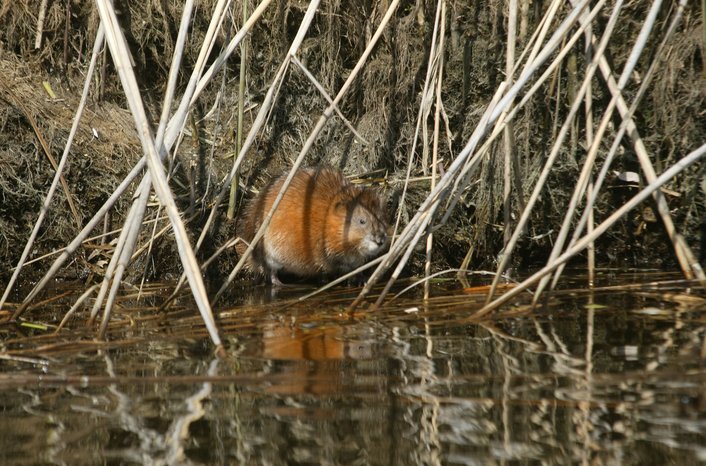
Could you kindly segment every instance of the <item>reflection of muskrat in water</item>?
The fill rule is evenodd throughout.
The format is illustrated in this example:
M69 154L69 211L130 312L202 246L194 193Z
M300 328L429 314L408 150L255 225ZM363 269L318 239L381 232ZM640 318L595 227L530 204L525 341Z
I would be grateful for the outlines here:
M260 275L269 276L273 284L281 284L277 276L279 272L305 277L347 273L379 254L387 243L387 222L385 218L385 208L378 193L374 189L357 187L348 181L340 171L328 167L316 169L302 169L296 173L275 212L262 239L255 248L249 261L249 268ZM271 182L248 204L238 228L240 236L247 241L251 241L271 208L286 177L282 175ZM239 253L244 253L244 245L239 248Z

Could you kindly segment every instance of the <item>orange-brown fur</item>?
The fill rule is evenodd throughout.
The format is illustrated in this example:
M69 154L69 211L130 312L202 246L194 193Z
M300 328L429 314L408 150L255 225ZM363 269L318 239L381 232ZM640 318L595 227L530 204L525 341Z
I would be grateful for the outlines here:
M381 252L387 241L387 225L384 206L376 190L356 187L346 179L340 171L327 167L316 169L300 169L294 177L272 218L265 234L254 250L248 266L257 273L270 277L273 283L279 283L277 273L281 271L293 275L304 277L345 273L354 269ZM247 206L239 228L241 237L247 241L251 241L271 208L287 176L283 175L272 181Z

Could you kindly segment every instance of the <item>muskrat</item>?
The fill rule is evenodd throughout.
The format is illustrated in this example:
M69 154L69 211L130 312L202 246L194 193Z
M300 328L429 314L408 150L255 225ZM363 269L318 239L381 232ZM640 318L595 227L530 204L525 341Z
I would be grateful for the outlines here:
M355 186L337 169L326 167L301 169L296 173L277 208L264 235L253 251L247 266L256 274L270 278L272 284L280 285L279 272L305 278L328 276L350 272L381 253L388 240L386 210L377 190ZM252 240L272 206L286 178L284 174L270 182L246 207L238 228L241 238L248 242ZM242 254L245 249L243 244L238 250Z

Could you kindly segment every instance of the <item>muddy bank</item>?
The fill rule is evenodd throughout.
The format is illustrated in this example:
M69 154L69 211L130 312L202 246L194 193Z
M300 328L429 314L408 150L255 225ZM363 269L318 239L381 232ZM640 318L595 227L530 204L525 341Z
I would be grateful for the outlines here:
M0 100L0 167L0 276L4 279L19 258L54 172L49 156L60 159L77 107L99 20L91 2L50 2L42 24L30 3L6 2L0 10ZM428 139L411 154L433 33L435 2L403 2L340 110L365 141L359 141L339 116L331 120L307 157L306 165L329 164L382 184L390 200L390 212L397 209L408 160L412 159L414 181L401 212L404 225L430 191L431 144ZM109 54L104 51L64 178L32 253L35 258L67 244L141 157L142 151ZM504 76L507 29L506 7L500 1L469 5L461 1L447 3L443 82L439 88L444 114L437 156L444 166L462 149ZM635 115L646 148L658 173L706 141L703 15L694 1L688 7L653 80ZM172 162L171 186L193 236L197 236L234 153L240 57L237 53L196 104ZM436 233L435 270L457 266L468 255L471 268L492 268L503 245L503 143L494 144L469 183L451 217ZM243 167L238 205L272 176L286 170L328 102L299 69L292 69L279 92L277 104ZM298 57L329 94L336 94L386 11L377 1L323 2ZM514 120L514 145L526 197L537 178L588 64L579 40L572 55ZM174 48L181 11L181 4L118 2L119 19L127 37L145 102L156 122ZM531 266L545 260L560 226L586 152L586 118L583 110L551 173L514 261L516 266ZM244 132L248 129L307 8L305 2L288 1L271 5L248 40ZM674 267L671 245L650 202L632 212L595 244L601 265ZM704 164L688 170L668 185L667 199L676 226L703 261L705 236ZM63 274L82 278L101 273L131 199L124 197L89 242ZM626 138L611 169L610 185L601 194L595 219L604 219L636 191L645 178L634 184L621 181L618 174L641 171L631 144ZM130 277L171 277L181 269L168 230L136 257ZM635 3L626 6L607 50L617 74L623 67L650 5ZM201 2L192 26L179 86L184 87L210 19L213 2ZM522 51L548 8L539 1L524 8L518 25L517 51ZM653 56L645 52L623 95L630 103ZM595 126L611 95L598 78L592 88ZM234 2L227 25L219 34L223 45L239 30L242 2ZM233 221L223 217L209 244L220 245L233 234ZM663 5L655 31L665 30L676 2ZM149 214L159 232L167 223L155 200ZM210 272L219 274L231 267L235 252L223 256ZM609 11L597 17L594 32L600 37ZM663 35L653 34L646 50L655 50ZM146 245L154 229L149 223L139 244ZM408 268L417 271L423 259L421 251ZM433 118L426 119L421 132L433 132ZM513 201L513 219L519 218L519 202ZM621 122L617 116L608 132L614 132ZM200 252L206 258L214 248Z

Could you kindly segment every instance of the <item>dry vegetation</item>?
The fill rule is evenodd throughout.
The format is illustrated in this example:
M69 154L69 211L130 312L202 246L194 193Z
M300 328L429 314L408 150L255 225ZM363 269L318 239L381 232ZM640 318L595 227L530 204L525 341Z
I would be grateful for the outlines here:
M367 60L337 105L342 115L329 118L319 133L315 128L329 102L293 60L279 82L276 76L305 17L309 2L291 0L271 3L246 39L243 139L254 126L257 132L240 168L240 201L274 174L288 170L301 152L304 166L326 163L383 185L390 198L390 210L400 214L400 229L412 221L433 187L476 134L480 138L469 174L458 177L459 191L444 190L434 210L435 237L430 272L467 265L469 269L496 268L499 255L513 231L568 116L591 63L583 35L514 116L506 143L502 132L483 149L496 121L478 134L482 119L506 76L510 10L517 12L514 80L518 79L541 23L552 4L545 2L400 1ZM0 9L0 107L0 197L0 278L6 282L20 257L55 172L40 141L57 161L65 146L80 99L100 20L94 1L48 2L43 20L37 2L4 0ZM641 140L658 175L706 142L706 90L702 4L687 2L682 15L676 1L666 1L657 11L656 20L622 94L629 107L637 95L651 65L655 67L633 115ZM59 189L32 249L32 258L67 245L144 154L129 105L129 97L105 48L99 55L86 108L63 174L80 218L71 214L63 187ZM169 185L194 243L218 199L221 208L198 256L201 262L233 236L233 221L225 218L227 198L217 197L236 153L240 48L236 49L194 103L167 162ZM545 263L555 243L594 134L613 95L598 71L567 133L508 265L527 267ZM330 0L321 3L295 56L332 98L341 90L393 2ZM181 1L137 2L115 0L115 10L130 53L139 90L155 135L184 8ZM613 266L678 266L654 203L647 200L596 240L597 264ZM705 255L704 162L682 171L669 182L666 198L673 222L695 255ZM136 254L127 270L127 281L137 283L143 277L172 277L181 270L173 237L168 229L152 244L150 238L170 223L153 195L143 220L162 218L142 228ZM648 183L629 132L622 138L593 212L599 224ZM648 2L624 4L604 53L617 81L652 5ZM195 65L217 2L198 2L192 17L171 111L175 111ZM86 243L58 273L68 277L102 275L118 234L112 234ZM243 25L242 1L230 4L207 61L212 64ZM91 235L121 228L137 183L133 184ZM608 117L593 173L597 175L623 121L616 110ZM573 26L516 96L517 105L577 29ZM596 48L616 6L604 5L591 24ZM237 259L231 249L211 265L210 272L229 273ZM545 41L573 11L570 3L560 4ZM515 159L511 201L506 203L506 154ZM406 262L406 273L423 271L425 256L419 249ZM256 117L275 85L277 91L263 126L256 127ZM621 183L618 173L640 173L640 183ZM47 268L36 265L23 272L33 277ZM668 30L678 13L681 17L672 33ZM402 196L408 169L412 180ZM257 6L249 1L248 14Z

